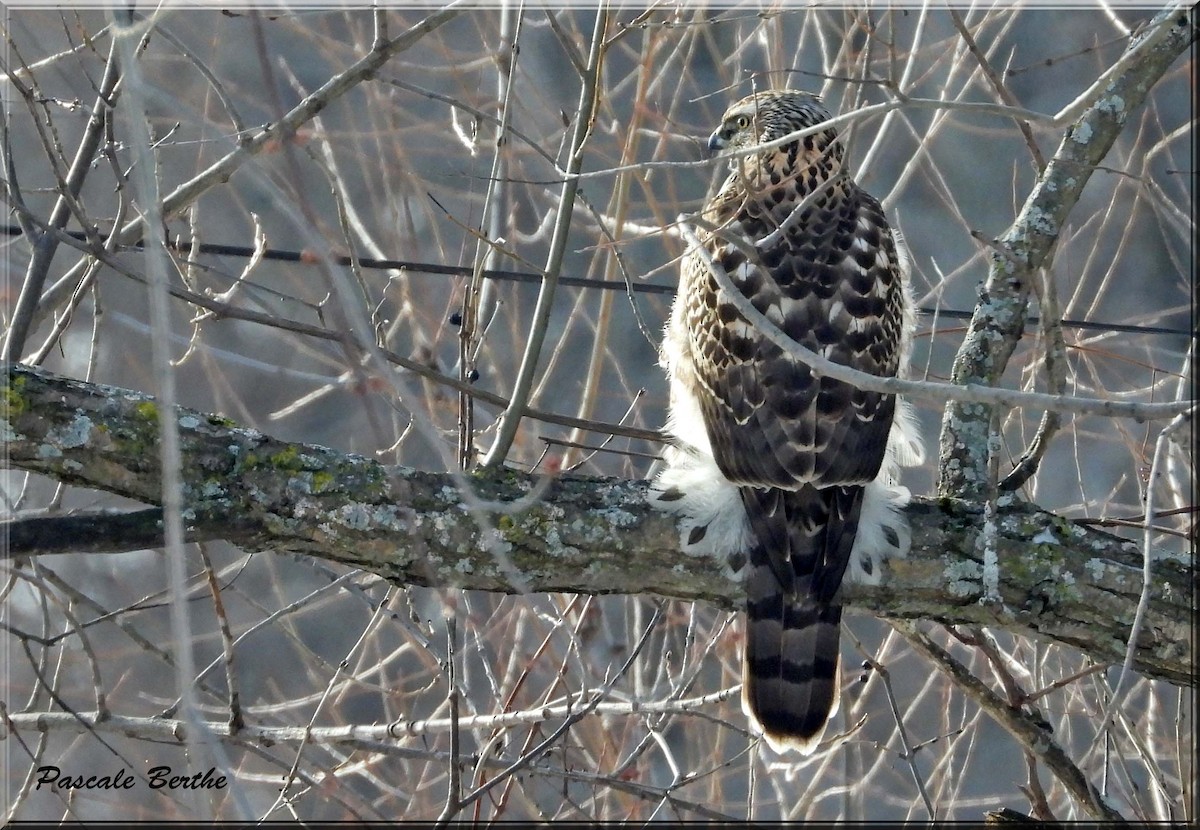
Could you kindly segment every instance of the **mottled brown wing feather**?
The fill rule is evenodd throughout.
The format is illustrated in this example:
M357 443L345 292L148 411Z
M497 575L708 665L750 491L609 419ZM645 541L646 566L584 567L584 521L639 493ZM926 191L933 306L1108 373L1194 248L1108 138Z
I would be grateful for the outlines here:
M736 483L791 488L807 482L820 486L867 483L877 475L891 425L894 397L865 391L828 378L814 379L810 371L748 326L730 303L723 302L716 282L702 258L693 251L685 268L690 271L689 322L694 342L697 378L709 392L701 403L717 463L728 478ZM797 223L797 233L790 233L750 269L741 247L708 233L709 252L754 306L794 341L839 363L879 376L893 376L897 369L901 288L894 245L877 202L854 187L854 192L833 206ZM764 222L742 221L729 230L753 241L772 232ZM864 241L866 252L855 249L860 216L874 229ZM882 249L887 265L876 258Z

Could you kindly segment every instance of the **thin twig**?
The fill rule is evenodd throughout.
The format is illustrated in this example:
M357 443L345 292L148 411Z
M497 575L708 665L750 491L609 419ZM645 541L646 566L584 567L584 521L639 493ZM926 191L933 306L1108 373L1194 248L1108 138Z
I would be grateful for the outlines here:
M603 58L603 37L608 21L608 9L602 7L597 12L590 53L579 100L566 166L567 176L559 203L557 216L542 282L530 327L530 331L518 370L509 404L502 417L492 446L483 460L484 466L496 466L504 461L515 437L523 411L527 405L552 310L555 292L565 253L579 180L577 176L583 161L583 148L591 133Z
M1048 390L1055 394L1064 394L1066 387L1067 373L1066 348L1062 333L1057 296L1051 275L1043 269L1040 282L1034 284L1040 303L1039 317L1045 352L1044 361ZM1029 446L1010 472L999 482L998 487L1001 492L1010 492L1019 488L1037 471L1041 461L1048 449L1052 438L1061 426L1061 414L1052 410L1047 410L1043 414L1035 435Z
M307 253L293 249L168 240L168 247L175 252L249 258L312 265ZM398 271L406 276L427 275L469 276L475 272L473 267L434 262L359 256L358 261L363 269ZM560 276L559 285L608 291L623 291L630 294L672 295L677 288L672 284L635 282L623 271L623 282L593 278ZM1096 332L1190 336L1192 331L1181 327L1140 325L1106 320L1085 320L1063 317L1058 321L1062 327ZM540 274L508 269L486 269L481 274L488 279L534 285L540 281ZM918 314L962 320L971 320L972 311L922 306L915 309ZM81 251L88 251L85 235L75 230L59 233L59 239ZM57 286L75 284L76 279L67 274L45 293L58 299L63 292ZM617 243L608 230L612 222L596 214L600 230L605 233L610 244ZM22 234L21 227L0 224L0 235L14 236ZM340 254L332 258L335 265L350 265L351 256ZM1030 315L1024 320L1026 328L1041 326L1040 318ZM219 270L189 258L185 263L223 274ZM13 212L25 220L34 215L18 205ZM268 292L279 293L269 287L246 280L246 284ZM123 251L142 249L140 243L118 246ZM930 331L958 331L963 329L939 329L934 323ZM292 301L303 302L295 297L288 297ZM614 252L619 262L621 254ZM35 230L39 225L30 223ZM327 155L325 164L331 163Z
M624 677L649 640L650 635L654 630L662 617L662 605L657 603L654 614L624 664L592 697L583 707L569 715L561 725L536 746L524 753L513 763L463 798L462 803L464 807L480 798L498 784L530 765L552 746L578 721L592 712L611 691L617 681Z
M1118 711L1125 688L1125 682L1133 670L1134 656L1151 598L1154 575L1154 553L1153 542L1156 493L1164 475L1164 467L1168 444L1176 432L1191 427L1195 412L1195 407L1175 418L1161 430L1156 442L1151 468L1145 491L1145 514L1143 522L1142 552L1143 556L1142 587L1128 638L1124 660L1120 672L1097 728L1093 746L1107 733L1114 712Z
M937 813L927 791L924 780L916 764L916 748L910 740L891 681L890 672L886 665L872 657L855 637L855 643L864 655L867 663L881 679L901 744L900 756L907 764L922 802L931 821L937 821Z
M369 78L390 59L418 43L424 37L458 15L458 0L452 0L447 6L431 14L394 38L374 44L370 52L300 101L280 119L241 141L239 145L193 178L179 186L162 200L162 219L167 220L179 215L205 193L228 180L237 169L275 142L287 139L330 104ZM122 244L130 244L146 234L145 219L140 217L124 224L118 238Z
M464 806L461 800L461 741L458 682L456 667L458 656L456 618L456 610L453 606L445 609L445 617L447 644L447 653L445 668L448 686L447 703L450 713L450 761L448 771L448 781L445 805L434 826L445 826Z
M77 200L102 139L110 107L115 104L115 92L121 73L119 67L117 38L113 39L100 88L89 119L75 156L48 221L50 227L60 231L65 227L72 203ZM55 235L43 234L37 238L6 337L0 359L12 362L19 361L37 308L42 300L42 292L59 240Z
M1125 821L1123 817L1087 779L1082 772L1056 742L1050 732L1024 713L1010 706L977 678L955 658L933 641L911 621L893 621L893 625L916 650L933 662L935 666L953 681L957 689L974 701L1021 744L1043 762L1085 811L1095 819L1110 821Z
M222 648L222 658L228 695L229 716L228 723L231 735L246 726L240 702L240 693L237 673L234 667L234 644L219 582L205 545L201 544L196 547L201 558L213 605L214 614L217 619ZM217 741L211 748L213 756L217 762L219 771L231 780L236 777L236 769L230 759L225 746ZM250 821L255 815L246 793L235 787L231 794L240 819Z
M231 733L235 734L246 724L241 706L238 677L235 667L234 643L220 588L205 544L198 544L197 550L201 558L213 605L222 647L222 659L228 695L229 721Z
M975 58L993 90L1008 107L1019 108L1016 99L995 71L957 10L950 7L949 12L954 25L959 32L968 49ZM1022 135L1039 171L1045 168L1046 161L1037 144L1028 121L1014 118L1016 124Z

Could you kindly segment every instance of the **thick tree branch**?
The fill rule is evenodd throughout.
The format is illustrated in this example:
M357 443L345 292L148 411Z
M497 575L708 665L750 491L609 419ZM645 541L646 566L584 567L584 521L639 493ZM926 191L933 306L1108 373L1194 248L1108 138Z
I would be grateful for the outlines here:
M402 583L507 592L649 593L739 607L742 591L717 560L681 553L673 520L647 503L648 482L566 476L545 483L511 469L467 476L475 492L465 499L455 475L384 466L372 460L318 446L283 442L212 415L181 409L178 419L185 470L184 514L193 540L226 538L246 548L288 550L363 568ZM1070 645L1103 662L1121 662L1142 585L1139 546L1005 496L1000 502L994 530L1000 568L1000 602L984 604L982 556L975 543L985 524L982 506L953 500L916 500L908 510L914 541L909 559L893 563L881 587L846 586L844 599L848 607L890 617L932 619L952 624L985 624ZM158 406L153 398L136 392L77 381L23 366L6 366L0 393L0 439L7 441L7 465L154 505L161 503L157 435ZM1134 661L1138 671L1156 678L1191 686L1192 570L1173 558L1156 560L1153 592ZM88 521L88 538L60 518L18 519L8 523L9 555L136 549L162 544L151 510L124 515L100 514L72 519ZM486 503L486 522L472 506Z
M1198 31L1189 10L1170 7L1157 14L1131 42L1106 87L1091 90L1095 97L1063 135L1062 141L1012 225L996 241L989 271L966 338L956 357L951 377L953 384L994 386L1001 378L1023 330L1029 296L1038 268L1048 266L1061 231L1094 171L1119 136L1131 114L1142 105L1150 89L1195 40ZM987 486L988 441L993 406L955 401L946 406L940 441L940 465L937 490L940 494L971 498L981 496Z

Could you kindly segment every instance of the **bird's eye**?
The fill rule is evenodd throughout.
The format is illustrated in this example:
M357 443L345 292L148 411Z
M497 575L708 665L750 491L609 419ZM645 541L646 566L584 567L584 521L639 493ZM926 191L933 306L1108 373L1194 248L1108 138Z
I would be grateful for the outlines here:
M739 115L734 120L735 126L739 129L744 129L750 125L750 118L746 115Z

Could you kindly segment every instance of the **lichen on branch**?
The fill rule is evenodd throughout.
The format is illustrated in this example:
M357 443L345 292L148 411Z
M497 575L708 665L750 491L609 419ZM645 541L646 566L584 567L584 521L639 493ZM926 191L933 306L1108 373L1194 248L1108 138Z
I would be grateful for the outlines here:
M469 474L418 471L319 446L285 442L218 416L182 409L177 411L184 464L184 517L190 542L222 538L246 548L296 552L368 570L400 583L504 592L645 593L739 608L742 589L719 561L682 552L673 520L650 505L648 482L578 476L544 479L504 468ZM1134 543L1100 532L1008 496L996 507L991 541L1002 564L998 599L990 600L977 541L986 521L982 505L950 499L916 499L908 509L914 546L906 560L892 562L881 586L845 586L846 607L882 616L995 626L1076 647L1102 662L1120 662L1141 589L1141 553ZM27 366L5 366L0 393L0 434L7 443L7 466L157 506L161 503L156 423L164 415L153 398L142 393L74 380ZM20 518L7 523L8 557L50 553L122 551L161 545L161 525L149 511L83 516ZM1182 562L1162 556L1134 667L1146 675L1190 686L1191 572Z

